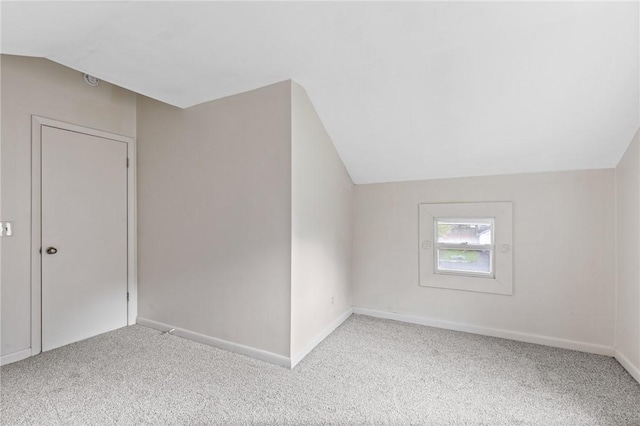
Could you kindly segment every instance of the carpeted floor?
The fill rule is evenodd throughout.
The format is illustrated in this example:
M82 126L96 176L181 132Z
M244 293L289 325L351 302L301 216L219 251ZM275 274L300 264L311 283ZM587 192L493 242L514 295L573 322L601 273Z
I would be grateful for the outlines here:
M85 425L108 424L388 424L485 425L640 425L640 387L613 358L354 315L322 343L292 371L140 326L128 327L0 368L2 424L70 424Z

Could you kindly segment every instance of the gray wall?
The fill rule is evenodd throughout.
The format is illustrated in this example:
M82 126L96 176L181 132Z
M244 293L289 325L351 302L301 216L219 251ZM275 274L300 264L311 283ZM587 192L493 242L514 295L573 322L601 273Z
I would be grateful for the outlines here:
M616 169L617 245L617 281L616 316L616 331L615 346L617 351L640 372L640 145L640 130L632 140L627 150Z
M300 85L292 83L292 209L291 302L292 331L291 352L294 357L352 306L351 266L352 210L353 183L334 147L332 142L305 91Z
M614 170L601 170L451 179L385 184L357 185L355 189L354 220L354 303L356 307L408 314L439 320L607 346L613 347L615 258L614 253ZM513 201L514 215L514 295L508 296L418 286L418 203L467 202L473 201Z
M286 356L290 354L291 210L291 112L290 81L280 83L183 110L143 97L138 100L138 226L139 316L195 332Z
M1 146L2 220L15 220L15 237L0 239L2 247L1 269L1 353L5 356L31 347L31 318L30 279L31 237L30 233L31 197L31 115L36 115L123 135L136 137L136 94L102 81L98 87L91 87L84 82L81 73L44 59L2 55L0 67L1 75L1 123Z

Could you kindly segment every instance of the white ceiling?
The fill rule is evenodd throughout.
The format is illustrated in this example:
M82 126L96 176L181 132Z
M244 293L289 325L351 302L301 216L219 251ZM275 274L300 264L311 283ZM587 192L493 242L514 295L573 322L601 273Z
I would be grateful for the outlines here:
M640 124L639 3L583 2L428 2L319 2L250 2L22 3L2 2L2 53L45 57L142 94L183 108L291 78L305 86L355 183L361 183L530 172L614 167Z

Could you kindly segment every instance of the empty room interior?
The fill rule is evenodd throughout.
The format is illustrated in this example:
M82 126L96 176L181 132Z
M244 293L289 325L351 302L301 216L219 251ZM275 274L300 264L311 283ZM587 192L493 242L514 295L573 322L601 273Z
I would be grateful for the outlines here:
M640 425L640 2L391 2L1 2L0 71L1 152L0 159L0 423L10 425L267 424L578 425Z

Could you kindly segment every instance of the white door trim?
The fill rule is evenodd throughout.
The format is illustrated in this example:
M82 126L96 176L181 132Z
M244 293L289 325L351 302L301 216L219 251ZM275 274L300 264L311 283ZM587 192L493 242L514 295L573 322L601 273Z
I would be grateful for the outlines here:
M127 181L127 199L128 203L127 222L127 235L128 254L127 271L129 300L127 306L127 325L135 324L137 313L137 245L136 230L137 226L136 209L136 144L134 138L94 129L39 116L32 115L31 154L32 159L31 174L32 201L31 210L31 343L31 356L41 353L42 333L42 297L41 288L42 284L41 267L41 145L41 132L42 126L46 126L126 143L129 162Z

